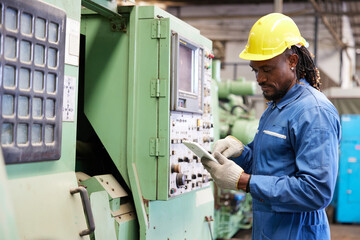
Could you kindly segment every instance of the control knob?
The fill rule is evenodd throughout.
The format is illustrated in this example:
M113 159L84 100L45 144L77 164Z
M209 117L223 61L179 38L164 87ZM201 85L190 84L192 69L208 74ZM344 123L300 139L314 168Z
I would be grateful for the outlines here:
M181 186L185 185L186 179L186 175L182 174L183 173L178 173L176 176L176 183L177 187L181 187Z
M180 173L181 172L181 168L180 164L172 164L171 167L171 172L173 173L177 172L175 173Z

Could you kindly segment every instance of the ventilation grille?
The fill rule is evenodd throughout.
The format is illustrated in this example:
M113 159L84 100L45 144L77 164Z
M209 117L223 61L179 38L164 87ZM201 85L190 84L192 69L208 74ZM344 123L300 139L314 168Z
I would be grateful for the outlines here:
M64 71L65 29L66 14L61 10L36 0L21 1L17 0L9 0L0 2L0 54L0 90L1 94L0 105L1 143L6 164L53 160L59 159L61 154L62 103Z

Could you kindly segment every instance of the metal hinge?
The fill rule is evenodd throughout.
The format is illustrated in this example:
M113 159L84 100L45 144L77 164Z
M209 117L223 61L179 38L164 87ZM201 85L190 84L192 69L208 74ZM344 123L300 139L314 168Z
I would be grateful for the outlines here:
M157 98L161 97L165 97L166 87L166 82L167 81L158 79L154 79L152 80L151 81L151 97L157 97Z
M165 138L150 138L149 146L150 148L150 156L165 156Z
M152 26L152 38L163 39L167 38L168 34L168 19L164 18L166 19L157 19L153 21Z

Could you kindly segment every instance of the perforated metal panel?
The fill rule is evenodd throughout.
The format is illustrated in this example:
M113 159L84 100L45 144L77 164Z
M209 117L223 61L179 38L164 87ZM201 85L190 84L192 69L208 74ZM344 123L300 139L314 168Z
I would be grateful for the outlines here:
M0 61L0 91L1 95L0 102L1 145L3 149L6 164L15 163L54 160L59 159L61 154L62 104L64 69L65 31L66 14L61 10L52 6L36 0L28 0L24 1L16 0L1 0L0 4L1 10L0 23Z

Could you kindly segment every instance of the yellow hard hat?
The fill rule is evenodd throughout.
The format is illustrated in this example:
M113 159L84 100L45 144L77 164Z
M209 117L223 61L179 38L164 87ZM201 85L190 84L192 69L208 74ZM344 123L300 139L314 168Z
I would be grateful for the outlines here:
M305 46L306 40L302 37L298 28L294 21L289 17L285 15L278 13L272 13L267 15L260 18L253 26L249 34L248 42L244 50L240 53L239 57L246 60L258 61L267 60L279 55L284 52L286 48L289 48L294 45L300 44Z

